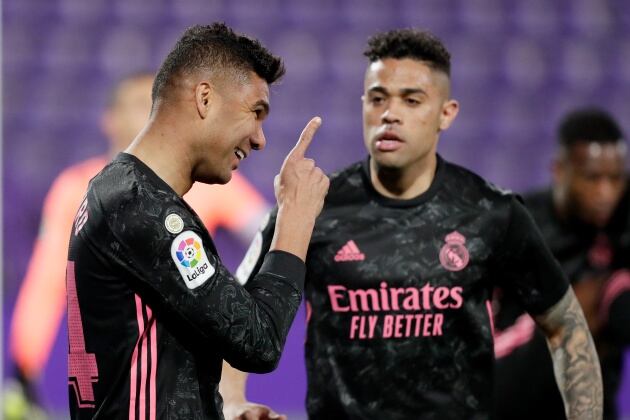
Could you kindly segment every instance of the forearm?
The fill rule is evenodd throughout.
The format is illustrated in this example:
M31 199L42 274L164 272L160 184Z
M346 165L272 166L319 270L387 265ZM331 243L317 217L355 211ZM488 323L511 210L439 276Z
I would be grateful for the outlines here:
M598 420L602 418L603 402L602 380L600 367L596 349L581 308L570 287L564 297L545 314L536 318L539 324L546 333L548 345L552 357L555 375L559 389L565 404L568 420L587 419Z
M273 239L270 246L270 250L279 250L291 253L305 261L308 247L311 237L314 225L314 218L308 216L299 212L287 205L286 207L280 207L278 211Z
M246 402L245 391L246 389L247 373L238 370L231 367L228 363L224 361L221 379L219 387L219 391L224 401L224 405L234 405L241 404Z

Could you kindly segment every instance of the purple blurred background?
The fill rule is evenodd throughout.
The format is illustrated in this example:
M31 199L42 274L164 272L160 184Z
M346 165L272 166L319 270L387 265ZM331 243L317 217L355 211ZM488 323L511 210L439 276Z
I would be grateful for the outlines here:
M363 157L360 96L366 60L361 56L368 34L405 25L429 28L444 40L453 57L453 96L461 101L461 111L453 127L441 137L440 151L445 158L468 167L501 186L521 191L548 183L555 128L560 116L572 107L590 104L603 106L619 119L626 133L630 133L630 3L620 0L421 0L269 0L265 1L189 0L3 0L4 147L4 321L5 348L9 316L37 232L43 198L53 179L64 167L105 151L107 144L97 125L109 89L118 78L135 71L155 70L186 26L222 20L238 30L259 38L272 50L285 58L288 74L272 91L272 113L266 125L268 144L264 153L245 163L241 170L269 200L273 200L272 179L306 121L313 115L322 115L324 122L309 152L325 170L332 171ZM281 366L275 374L250 380L249 396L286 412L302 416L305 387L302 344L304 339L302 312L294 325ZM62 331L43 379L40 391L46 405L61 414L66 410L66 338ZM216 240L229 267L235 268L243 251L228 235L220 232ZM630 379L627 373L620 407L630 417ZM5 351L4 370L10 374Z

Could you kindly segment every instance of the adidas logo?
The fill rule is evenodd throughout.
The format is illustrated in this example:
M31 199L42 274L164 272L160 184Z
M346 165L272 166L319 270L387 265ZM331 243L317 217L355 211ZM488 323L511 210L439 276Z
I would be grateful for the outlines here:
M350 240L338 251L333 260L337 262L358 261L362 261L365 259L365 255L360 251L354 241Z

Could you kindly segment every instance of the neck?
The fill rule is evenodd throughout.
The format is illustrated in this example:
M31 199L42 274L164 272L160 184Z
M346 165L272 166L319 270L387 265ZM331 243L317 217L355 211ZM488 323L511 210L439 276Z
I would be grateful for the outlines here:
M178 195L183 196L193 185L192 174L193 163L185 146L188 142L181 138L183 131L178 130L175 122L164 121L160 122L156 119L151 119L147 125L135 139L125 152L133 155L143 162L173 189Z
M410 168L395 168L379 166L377 162L373 159L370 160L370 175L371 181L376 191L386 197L398 199L412 199L422 194L428 190L435 176L437 165L437 155L434 153Z

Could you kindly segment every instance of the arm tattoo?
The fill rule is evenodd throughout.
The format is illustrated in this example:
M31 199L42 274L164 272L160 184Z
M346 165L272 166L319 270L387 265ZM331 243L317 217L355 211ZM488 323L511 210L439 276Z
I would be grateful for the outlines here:
M565 406L568 420L580 419L601 420L603 413L603 397L601 372L596 349L581 308L571 287L562 299L544 314L536 317L536 321L545 333L553 362L555 375Z

